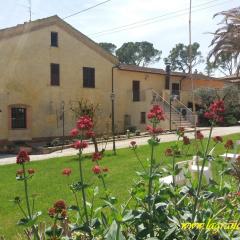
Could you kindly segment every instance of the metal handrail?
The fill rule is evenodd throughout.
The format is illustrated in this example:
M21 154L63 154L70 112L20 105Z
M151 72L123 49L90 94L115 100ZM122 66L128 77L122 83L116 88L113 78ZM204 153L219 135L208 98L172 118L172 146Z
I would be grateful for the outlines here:
M159 96L157 97L160 97L162 101L170 107L171 105L171 109L173 109L177 114L181 114L182 113L173 106L159 94L159 93L152 89L152 92L157 95Z
M189 108L183 103L178 99L173 99L182 106L184 107L184 108L188 113L186 115L186 119L187 119L193 124L195 124L196 119L195 115L196 116L190 108Z
M188 111L193 114L193 111L189 108L183 103L179 100L177 99L173 99L176 101L181 105Z

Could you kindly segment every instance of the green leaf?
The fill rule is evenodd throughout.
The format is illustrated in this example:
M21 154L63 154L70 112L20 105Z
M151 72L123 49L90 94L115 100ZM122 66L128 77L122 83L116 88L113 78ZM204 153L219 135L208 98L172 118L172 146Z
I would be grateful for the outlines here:
M145 239L143 238L147 237L148 233L149 235L149 230L146 228L143 229L137 233L136 237L138 238L136 239Z
M101 224L98 218L94 218L91 222L91 227L95 229L99 228Z
M75 205L72 205L68 207L68 210L73 211L79 211L79 207Z
M171 236L177 229L176 226L173 226L173 227L169 229L166 233L164 238L162 239L164 240ZM172 239L171 237L170 239Z
M106 239L107 240L117 240L115 239L121 240L125 240L125 238L122 233L121 230L120 225L117 224L116 221L113 221L113 222L110 227L108 232L105 237Z
M92 232L91 231L91 230L88 225L82 224L84 225L72 225L71 228L72 233L73 232L78 231L82 231L88 233Z
M134 219L134 214L133 216L132 211L127 211L127 213L123 216L122 220L123 222L127 222L133 219Z
M156 146L160 143L158 141L151 138L151 139L148 140L148 144L152 146Z
M53 227L48 227L50 228L47 228L45 232L47 236L52 237L54 234L55 233L56 236L59 237L60 237L63 231L64 230L60 227L56 227L54 232L54 229Z
M22 225L26 226L30 220L31 219L25 218L21 218L17 223L17 225Z
M108 224L108 222L107 218L103 212L101 212L101 218L102 222L105 227L106 228Z

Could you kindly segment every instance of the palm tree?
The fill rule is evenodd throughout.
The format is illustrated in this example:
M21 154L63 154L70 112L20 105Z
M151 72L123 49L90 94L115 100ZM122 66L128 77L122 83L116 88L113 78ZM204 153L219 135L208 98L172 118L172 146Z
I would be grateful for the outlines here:
M221 27L215 31L213 40L212 41L210 45L212 48L208 56L208 59L213 58L215 63L223 54L230 54L232 55L236 65L236 73L238 76L240 69L240 7L236 8L235 8L215 14L214 17L219 16L223 16L223 20L219 23Z

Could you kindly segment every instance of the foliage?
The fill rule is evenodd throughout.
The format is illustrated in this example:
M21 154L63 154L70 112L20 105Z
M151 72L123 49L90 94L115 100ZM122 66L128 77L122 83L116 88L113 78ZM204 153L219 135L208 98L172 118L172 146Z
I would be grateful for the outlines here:
M100 42L99 45L105 50L110 53L114 55L115 51L117 47L115 44L111 43L104 42Z
M211 103L212 102L216 99L218 98L218 94L216 89L212 88L199 88L194 91L196 92L194 92L197 97L201 99L200 100L201 104L204 109L207 109Z
M178 43L170 52L168 57L164 59L165 64L170 63L171 69L172 71L178 70L185 73L189 73L190 69L190 62L189 53L190 49L189 45L185 45L182 43ZM200 46L199 43L195 42L191 45L192 53L192 58L191 62L192 64L192 68L196 67L199 64L203 62L201 52L199 49Z
M141 41L143 42L129 42L125 43L116 51L116 55L121 63L137 65L138 66L146 66L149 64L157 62L160 60L161 54L162 52L154 48L152 43L145 41Z
M221 223L235 222L238 226L239 220L240 193L235 190L234 185L223 181L225 175L233 176L236 180L239 192L240 187L238 162L233 165L235 170L230 172L231 162L227 162L227 156L224 161L214 156L214 150L217 145L223 144L227 152L235 146L230 138L224 145L223 140L220 136L214 137L212 142L212 131L220 117L224 109L221 102L218 104L214 103L210 105L208 112L213 111L215 115L209 116L211 127L207 141L204 146L203 134L199 131L195 132L196 138L193 142L197 157L202 158L199 168L197 179L191 174L189 162L182 168L175 164L177 157L188 153L180 147L191 143L186 139L184 127L177 130L178 139L167 152L171 156L170 167L162 169L161 161L155 153L160 145L160 140L158 135L161 131L159 127L160 121L164 121L164 113L160 107L156 105L151 109L147 116L150 123L148 130L152 137L148 140L150 155L146 162L138 152L138 145L133 141L129 144L140 165L140 169L137 173L137 178L129 192L129 197L127 201L118 205L118 199L112 195L105 180L108 174L108 168L102 166L102 154L96 151L92 156L92 172L102 186L93 186L87 182L84 174L86 170L83 166L83 151L88 145L83 139L93 127L92 119L87 116L80 117L73 132L76 139L74 146L78 151L78 160L73 163L78 166L79 178L69 185L69 190L76 204L70 206L63 200L59 200L54 203L53 207L49 209L49 215L53 222L46 228L44 236L40 239L81 239L117 239L121 240L162 239L168 240L175 239L230 239L239 238L240 232L238 228L230 230L217 225ZM206 185L203 176L204 167L211 162L218 161L222 167L218 174L222 177L218 183L216 179L212 180ZM17 174L23 174L25 180L24 164L30 160L26 153L20 153L17 158L17 163L24 167ZM166 173L173 177L172 183L166 184L159 181ZM29 231L29 226L25 224L28 239L38 239L33 231ZM177 181L176 176L182 171L185 177L184 184ZM68 179L72 172L70 168L65 168L62 172ZM96 198L101 199L101 206L96 206ZM193 224L193 227L186 227L186 224ZM38 222L34 220L34 225L39 226ZM197 227L199 222L203 228ZM37 235L40 228L36 227ZM28 169L29 174L34 171ZM17 203L19 198L15 198Z
M234 125L236 124L238 119L240 119L240 102L239 93L237 89L233 86L227 86L222 89L223 90L218 90L211 88L200 88L195 90L195 92L196 96L200 98L200 100L202 108L199 112L199 122L203 125L207 125L207 122L204 117L204 114L207 108L210 106L211 102L212 102L218 99L223 99L224 101L225 110L224 115L225 120L224 125Z
M221 53L218 57L215 62L210 62L207 58L206 67L207 68L205 68L209 76L210 75L216 70L218 70L226 76L234 74L236 70L234 64L234 59L231 53Z
M227 55L225 54L230 55L234 58L236 66L236 73L238 73L240 69L240 63L239 61L240 51L240 9L239 7L237 8L231 9L227 11L225 11L215 14L214 18L215 17L217 16L221 16L224 18L223 19L220 23L221 27L219 28L213 33L214 35L213 39L210 46L212 47L212 49L209 54L208 59L213 58L215 63L217 63L221 57Z
M99 104L95 104L90 102L86 99L82 99L74 103L71 104L70 109L73 113L74 114L76 119L77 119L82 116L87 115L93 119L94 124L96 127L97 123L100 109L100 105ZM98 146L97 141L95 135L91 137L95 147L95 151L98 152Z

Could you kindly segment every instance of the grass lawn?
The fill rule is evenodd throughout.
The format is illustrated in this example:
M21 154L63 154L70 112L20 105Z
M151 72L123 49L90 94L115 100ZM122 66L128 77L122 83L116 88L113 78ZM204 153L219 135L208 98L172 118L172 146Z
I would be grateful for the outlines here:
M78 167L77 156L68 157L56 158L43 161L31 162L27 164L27 168L34 168L36 172L35 176L29 182L30 194L35 193L39 194L36 204L36 209L41 211L44 213L40 218L41 221L49 220L48 214L48 209L52 206L55 201L60 199L64 199L68 205L74 204L73 197L67 185L74 181L78 181ZM20 167L16 164L0 166L0 174L1 178L0 185L0 235L5 236L7 240L16 239L20 239L17 235L18 233L22 233L22 228L16 225L16 223L20 217L22 217L14 203L9 200L13 199L16 196L23 196L23 182L15 181L15 175L16 171ZM128 197L128 190L131 186L134 180L137 179L136 170L141 170L133 151L128 148L117 150L117 156L113 156L111 152L107 152L105 156L101 161L101 166L105 166L109 168L109 175L106 179L107 185L111 191L119 200L119 202L126 200ZM93 175L91 171L93 164L89 156L85 156L83 164L85 178L88 183L101 185L96 176ZM164 150L172 144L170 143L160 143L155 152L156 161L161 163L164 166L171 162L171 157L164 157ZM148 145L144 146L138 147L138 154L147 166L147 159L150 155L150 147ZM70 167L73 171L72 175L69 177L62 176L61 172L64 167ZM217 154L221 154L225 152L223 145L218 145L215 152ZM218 167L216 163L213 163L213 173L216 178L218 178ZM234 140L239 139L239 134L235 134L224 137L225 140L230 138ZM189 153L194 154L194 144L192 144ZM187 159L178 157L178 161Z

